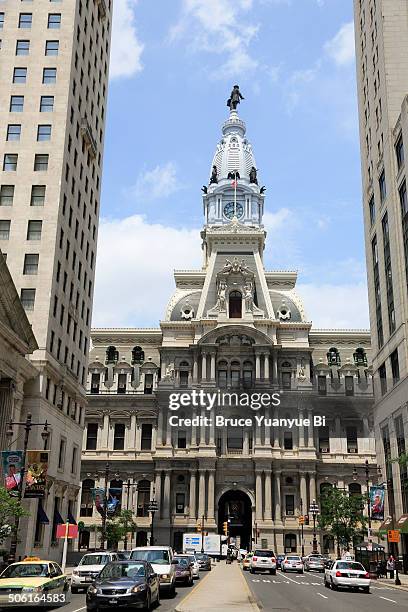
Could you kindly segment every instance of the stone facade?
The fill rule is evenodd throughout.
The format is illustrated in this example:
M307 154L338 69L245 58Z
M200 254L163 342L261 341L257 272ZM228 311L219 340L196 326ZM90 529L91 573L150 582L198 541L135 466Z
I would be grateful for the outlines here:
M380 0L373 2L367 0L355 1L355 19L356 47L364 216L369 293L370 320L373 346L373 369L375 384L375 430L377 451L387 492L386 499L386 514L389 518L387 526L402 527L405 520L405 532L399 552L404 554L406 567L408 572L408 467L388 461L407 451L408 423L408 204L406 181L406 144L408 140L408 4L403 0Z
M201 233L204 258L202 270L175 271L176 288L158 329L93 329L88 379L88 403L82 455L82 493L78 516L85 524L80 545L95 547L95 536L91 526L100 521L91 501L91 488L105 485L105 465L109 461L108 486L120 491L122 507L134 510L138 529L131 543L143 544L150 539L149 499L155 499L159 507L154 519L154 542L181 547L182 532L194 531L199 520L206 531L221 533L223 522L230 518L230 534L248 548L253 540L278 552L301 550L298 515L307 514L311 502L318 498L322 487L335 484L352 492L365 492L364 461L369 460L370 480L376 482L372 408L371 352L370 333L364 330L313 330L296 289L297 273L292 271L266 271L263 262L266 234L262 224L265 191L254 180L254 160L244 123L233 110L222 128L222 136L212 165L217 167L216 181L210 182L203 196L205 224ZM174 410L175 393L232 393L225 406L209 411L202 404ZM281 405L253 410L242 405L242 397L256 398L258 393L279 394ZM292 428L256 421L254 417L311 419ZM236 426L232 423L218 426L214 416L233 419L248 418L252 423ZM312 550L312 525L305 526L305 551ZM318 534L321 550L332 550L333 544L325 534ZM326 424L313 423L314 417L326 417ZM231 173L239 178L232 184Z

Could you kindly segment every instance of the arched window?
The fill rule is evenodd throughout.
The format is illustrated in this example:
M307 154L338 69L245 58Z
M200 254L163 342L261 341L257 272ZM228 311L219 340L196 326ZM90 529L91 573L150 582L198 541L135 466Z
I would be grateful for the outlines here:
M92 517L93 509L93 505L92 490L95 486L95 481L91 479L87 479L83 481L82 488L81 498L80 517Z
M354 483L350 483L348 488L349 490L349 495L353 497L353 496L357 496L361 495L361 486L359 483L353 482Z
M331 366L341 366L341 361L339 352L337 348L333 347L331 348L330 348L327 354L328 365Z
M135 346L132 350L132 364L139 364L144 362L145 356L144 352L140 346Z
M248 361L245 361L243 365L243 384L244 388L251 388L253 384L253 366L252 362Z
M297 547L296 540L296 536L297 535L288 533L289 534L285 534L284 547L285 554L286 553L296 553Z
M221 388L226 388L227 386L228 362L224 361L219 361L217 370L218 374L218 386Z
M180 387L188 387L189 375L189 363L186 361L181 361L179 365L179 373Z
M240 376L241 366L239 361L232 361L231 364L231 387L237 388L240 384Z
M354 359L355 365L360 366L367 367L367 356L365 350L366 349L359 347L361 348L357 348L353 355Z
M150 499L150 481L146 480L142 480L138 482L137 491L138 492L137 499L137 517L147 517L149 513L148 510Z
M229 318L242 318L242 294L238 291L232 291L229 295Z
M243 438L244 436L242 427L237 427L229 426L227 430L227 443L228 451L242 451L243 447ZM235 418L239 418L238 416Z
M113 364L117 363L119 358L119 354L115 346L112 345L107 348L106 353L106 363L109 364Z

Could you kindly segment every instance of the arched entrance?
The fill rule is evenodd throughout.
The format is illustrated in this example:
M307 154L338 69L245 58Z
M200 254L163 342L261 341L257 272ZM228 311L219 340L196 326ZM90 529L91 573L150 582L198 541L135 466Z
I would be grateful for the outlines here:
M252 512L251 501L248 495L242 491L238 490L229 490L222 495L218 504L218 533L223 534L223 523L229 520L229 533L230 537L239 539L240 548L250 549L251 545L252 531Z

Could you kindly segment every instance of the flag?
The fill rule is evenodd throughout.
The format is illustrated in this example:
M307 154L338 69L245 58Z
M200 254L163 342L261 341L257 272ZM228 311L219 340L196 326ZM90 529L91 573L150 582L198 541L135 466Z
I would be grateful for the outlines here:
M235 178L231 185L235 188L236 186L237 188L237 184L238 184L236 179Z

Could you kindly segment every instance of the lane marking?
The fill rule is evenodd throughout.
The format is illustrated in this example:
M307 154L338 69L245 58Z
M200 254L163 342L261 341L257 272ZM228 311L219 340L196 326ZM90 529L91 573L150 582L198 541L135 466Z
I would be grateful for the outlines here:
M312 582L311 585L318 586L322 585L320 584L322 583L318 583Z
M318 592L317 591L317 595L318 595L323 598L326 599L328 599L328 597Z
M268 579L263 579L262 582L265 583L269 583L272 582Z
M382 596L379 596L379 598L380 598L393 603L397 603L396 601Z
M86 605L85 607L82 607L75 610L72 612L79 612L86 609Z
M293 579L288 576L285 575L285 579L288 581L290 581L296 584L300 584L295 580Z

